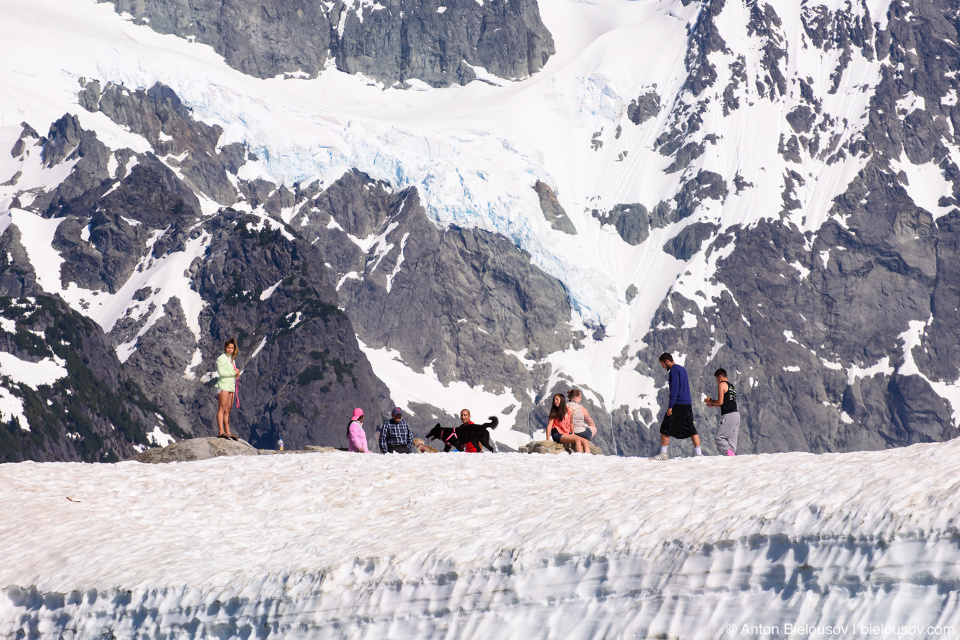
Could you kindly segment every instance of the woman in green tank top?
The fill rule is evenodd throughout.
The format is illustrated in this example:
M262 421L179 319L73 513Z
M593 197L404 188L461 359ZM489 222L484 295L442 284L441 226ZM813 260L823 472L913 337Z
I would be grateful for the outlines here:
M237 382L240 372L235 365L235 361L238 351L236 340L231 338L224 345L224 352L218 357L216 362L218 377L216 385L218 397L218 411L217 415L218 437L239 440L238 436L230 432L229 418L235 396Z

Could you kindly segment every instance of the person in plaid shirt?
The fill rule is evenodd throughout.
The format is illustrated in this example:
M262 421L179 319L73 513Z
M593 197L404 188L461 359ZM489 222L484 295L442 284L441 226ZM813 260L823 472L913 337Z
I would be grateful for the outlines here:
M412 434L408 425L402 418L402 411L399 407L395 407L392 411L392 418L384 423L381 429L379 441L379 446L382 453L414 453Z

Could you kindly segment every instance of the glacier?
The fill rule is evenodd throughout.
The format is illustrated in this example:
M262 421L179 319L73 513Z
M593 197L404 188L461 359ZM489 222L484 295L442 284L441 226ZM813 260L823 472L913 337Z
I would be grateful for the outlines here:
M960 440L883 451L818 455L798 453L676 459L670 461L581 455L542 456L518 454L387 456L334 453L277 454L158 465L139 464L23 463L0 465L0 549L0 636L12 638L571 638L778 638L785 637L956 638L960 629L960 482L953 473Z

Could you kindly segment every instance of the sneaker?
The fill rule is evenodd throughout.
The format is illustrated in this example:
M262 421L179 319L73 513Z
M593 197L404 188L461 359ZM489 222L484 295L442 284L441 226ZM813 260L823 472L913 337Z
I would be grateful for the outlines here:
M656 455L651 458L652 460L663 461L664 461L669 459L669 455L666 453L659 453L661 454Z
M701 452L695 452L694 457L702 457L704 454Z
M731 449L732 450L728 450L726 453L727 456L734 456L736 455L734 451Z

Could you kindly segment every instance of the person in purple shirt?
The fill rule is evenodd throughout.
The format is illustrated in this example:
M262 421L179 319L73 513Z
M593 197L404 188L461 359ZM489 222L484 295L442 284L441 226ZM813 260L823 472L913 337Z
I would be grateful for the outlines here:
M660 365L668 371L670 396L668 406L660 428L661 450L660 454L653 457L654 460L669 460L668 450L670 437L678 439L691 438L695 448L695 456L703 456L699 436L694 424L691 395L687 373L684 367L675 363L671 354L663 353L659 359Z

